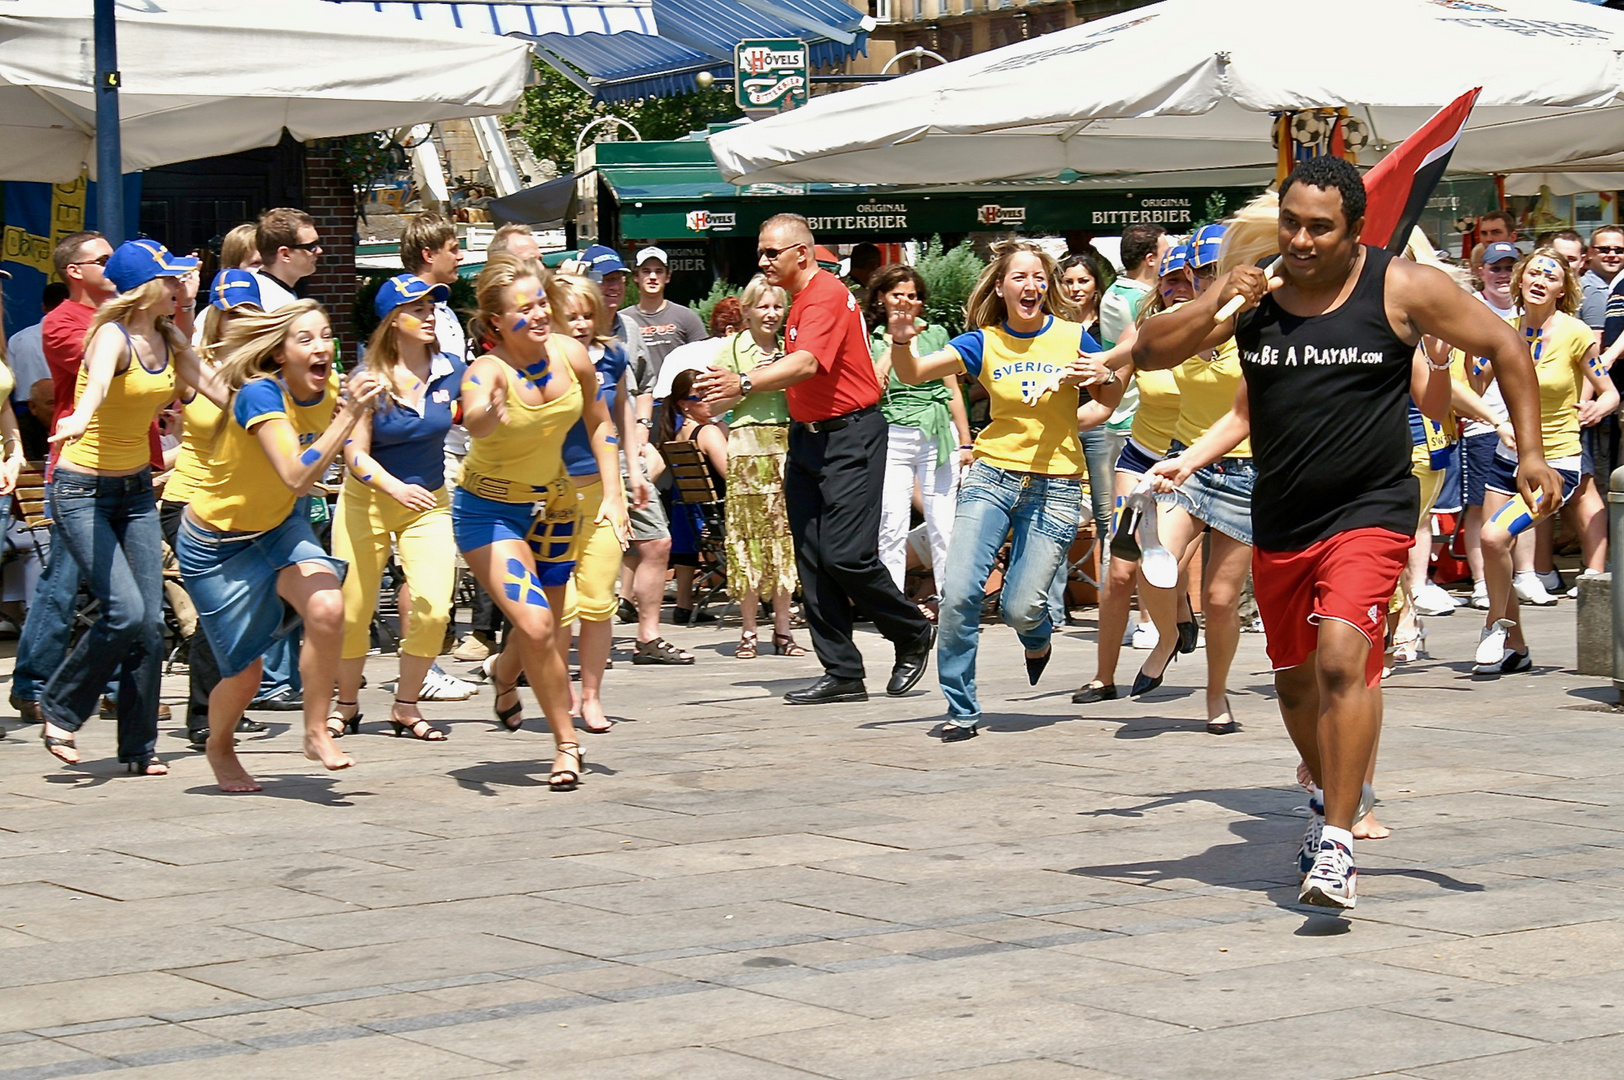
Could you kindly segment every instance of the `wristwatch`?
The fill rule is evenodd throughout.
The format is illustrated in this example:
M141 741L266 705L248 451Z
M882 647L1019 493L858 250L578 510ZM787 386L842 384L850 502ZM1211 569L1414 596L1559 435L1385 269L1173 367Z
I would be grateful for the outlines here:
M741 374L739 378L740 391L741 395L747 395L753 392L753 382L748 374Z

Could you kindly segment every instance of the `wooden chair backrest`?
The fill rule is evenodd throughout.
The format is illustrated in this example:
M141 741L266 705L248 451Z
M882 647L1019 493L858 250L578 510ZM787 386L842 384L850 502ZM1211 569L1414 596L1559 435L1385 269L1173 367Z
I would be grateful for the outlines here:
M697 445L693 441L675 440L661 444L660 450L669 467L678 496L683 503L703 504L720 502L722 497L717 487L710 465Z
M21 519L31 528L44 527L50 524L50 513L45 497L45 461L28 461L22 468L14 494Z

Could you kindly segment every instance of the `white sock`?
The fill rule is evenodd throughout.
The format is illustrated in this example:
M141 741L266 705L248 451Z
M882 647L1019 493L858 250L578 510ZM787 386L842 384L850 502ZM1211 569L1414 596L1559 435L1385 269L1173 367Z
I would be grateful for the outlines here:
M1326 841L1332 841L1341 845L1351 853L1353 849L1353 837L1351 831L1326 825L1323 829L1321 835L1322 843Z
M1536 571L1524 571L1514 573L1514 580L1525 582L1531 580L1538 580L1539 576Z
M1323 817L1324 809L1324 800L1320 787L1311 783L1308 787L1309 797L1309 805L1312 812Z

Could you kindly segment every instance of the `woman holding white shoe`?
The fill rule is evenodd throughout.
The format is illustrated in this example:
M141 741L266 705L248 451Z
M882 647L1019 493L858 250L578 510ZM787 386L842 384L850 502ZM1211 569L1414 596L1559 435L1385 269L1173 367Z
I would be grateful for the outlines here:
M1474 674L1498 675L1526 671L1533 665L1519 621L1519 598L1513 587L1512 547L1517 535L1557 509L1578 486L1581 456L1580 427L1618 409L1620 396L1598 358L1598 347L1590 330L1575 317L1582 293L1579 282L1564 259L1552 249L1543 248L1520 260L1513 271L1512 294L1520 312L1514 322L1529 344L1539 388L1542 437L1546 459L1562 480L1562 492L1543 492L1539 505L1529 508L1517 493L1515 451L1501 442L1486 484L1482 545L1490 605L1475 659ZM1590 401L1580 401L1586 381L1596 394Z

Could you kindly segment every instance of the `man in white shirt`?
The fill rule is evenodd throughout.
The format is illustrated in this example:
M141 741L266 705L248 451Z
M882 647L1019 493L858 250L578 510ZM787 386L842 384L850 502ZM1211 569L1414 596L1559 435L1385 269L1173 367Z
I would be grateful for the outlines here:
M263 264L255 273L260 279L260 294L264 311L273 312L299 299L295 291L297 284L313 273L322 250L314 219L302 210L287 208L274 208L261 214L256 224L255 243Z
M400 251L403 268L431 285L451 286L457 283L462 254L453 223L441 213L426 211L409 220L402 232ZM435 327L439 351L450 354L461 360L467 360L466 334L448 300L435 303ZM466 454L466 436L463 435L462 453Z
M46 457L44 441L48 434L44 426L30 411L29 403L33 388L40 382L51 383L52 375L44 353L41 323L36 322L12 335L6 346L6 359L16 380L11 399L27 454L32 460ZM47 313L68 298L68 288L64 283L54 281L46 284L42 296L42 314Z

